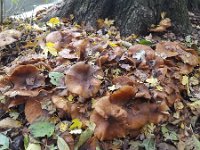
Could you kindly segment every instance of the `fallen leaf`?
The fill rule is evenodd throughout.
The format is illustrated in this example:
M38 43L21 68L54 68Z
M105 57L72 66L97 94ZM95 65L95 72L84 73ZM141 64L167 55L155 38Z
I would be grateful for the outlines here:
M138 44L147 45L152 45L152 42L148 40L144 39L141 39L138 43Z
M27 148L26 150L42 150L40 144L38 144L30 143Z
M58 136L57 143L58 149L61 150L70 150L70 149L68 145L63 138L62 138Z
M90 122L87 129L81 133L81 134L78 141L75 145L75 150L78 150L80 146L81 146L93 135L94 131L94 130L96 126L94 123Z
M73 119L72 121L72 125L68 128L71 130L76 129L81 129L82 127L82 122L78 119Z
M59 124L59 128L61 132L65 132L68 128L68 124L64 122L62 122Z
M112 42L110 42L107 44L111 47L117 47L118 45Z
M44 136L51 137L53 135L54 131L55 125L49 122L45 121L38 121L40 122L36 122L29 126L29 129L30 131L34 138L35 136L35 138L42 137L46 137Z
M8 137L1 133L0 134L0 150L5 150L9 149L9 138Z
M53 85L58 86L60 84L61 80L64 76L64 74L59 72L50 72L49 75L50 81Z
M53 18L51 18L47 23L47 25L51 26L49 27L54 27L61 24L60 19L57 17Z
M190 108L193 114L198 115L196 116L200 115L200 100L198 100L189 104L188 105Z
M0 122L0 129L4 129L15 128L20 128L21 126L21 122L18 121L11 118L4 118L6 119L2 119Z
M188 85L189 81L189 77L187 76L183 76L182 79L182 84L184 85Z
M141 146L145 148L145 150L156 150L156 145L154 139L145 139L141 145Z
M30 124L31 123L32 123L37 119L42 116L45 116L45 114L41 107L41 105L39 101L32 99L33 100L28 100L25 105L25 114L26 118Z
M153 77L149 78L145 81L148 83L153 87L157 86L158 84L158 79Z

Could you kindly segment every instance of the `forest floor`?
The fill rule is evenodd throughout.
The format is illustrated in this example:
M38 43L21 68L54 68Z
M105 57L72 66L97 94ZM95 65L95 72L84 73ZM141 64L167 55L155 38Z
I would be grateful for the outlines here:
M121 37L119 32L113 25L113 20L99 20L100 30L96 31L88 27L79 25L73 22L73 16L64 19L52 18L48 22L42 23L33 18L33 20L9 19L1 26L0 41L0 121L0 150L8 149L15 150L23 149L34 150L54 150L58 149L63 150L73 149L88 150L137 150L141 149L150 150L200 150L200 69L199 65L200 61L200 16L190 13L190 18L193 25L193 33L189 35L177 35L168 30L163 33L152 33L147 36L132 35L125 38Z

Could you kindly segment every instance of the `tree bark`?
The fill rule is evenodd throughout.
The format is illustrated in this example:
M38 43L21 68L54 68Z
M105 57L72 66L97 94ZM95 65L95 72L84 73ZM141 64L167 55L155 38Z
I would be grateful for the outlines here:
M153 24L158 24L161 18L160 15L163 11L167 12L167 17L171 18L173 25L173 30L180 33L187 33L191 31L191 25L189 20L186 0L66 0L60 8L60 9L47 16L51 17L56 16L62 17L66 17L72 14L75 16L75 20L79 23L83 22L91 25L95 27L97 19L101 18L106 19L104 18L114 19L116 25L120 30L122 35L139 34L144 34L148 33L148 28Z
M194 11L199 13L200 11L200 0L186 0L188 8L190 11Z

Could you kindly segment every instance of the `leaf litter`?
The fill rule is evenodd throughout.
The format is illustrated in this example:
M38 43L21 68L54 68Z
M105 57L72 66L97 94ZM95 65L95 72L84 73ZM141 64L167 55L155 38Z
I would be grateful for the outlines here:
M0 44L2 52L10 52L10 56L8 53L2 53L1 64L1 69L0 88L2 100L0 102L0 113L1 133L0 148L7 149L14 139L20 134L24 136L24 144L19 148L34 149L122 149L154 149L174 148L181 149L199 149L200 120L199 116L200 104L200 81L199 56L197 51L188 46L189 37L186 38L186 44L176 41L155 41L153 36L144 37L140 38L135 35L122 39L118 31L113 25L114 21L99 19L97 22L100 29L96 32L87 31L87 27L72 22L71 17L67 19L52 18L45 24L37 24L31 25L20 20L13 20L11 25L12 30L8 30L8 25L3 26L4 31L0 33L0 38L5 39L5 33L9 33L5 43ZM170 18L163 18L159 25L151 30L154 32L160 32L161 28L165 30L172 25ZM104 33L101 28L107 29L107 33ZM13 114L12 112L17 112L17 116ZM13 35L15 30L17 35Z

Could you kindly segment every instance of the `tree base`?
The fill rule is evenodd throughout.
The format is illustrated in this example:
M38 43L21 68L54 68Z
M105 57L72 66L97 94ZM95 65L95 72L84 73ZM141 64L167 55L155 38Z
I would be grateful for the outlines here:
M96 28L96 22L98 18L106 19L104 18L114 19L116 25L120 30L122 35L141 34L147 34L149 29L152 24L158 24L161 18L160 15L163 11L167 12L167 16L172 20L173 28L172 26L173 31L180 33L190 33L191 29L191 26L188 15L187 4L185 0L161 0L163 1L157 0L118 0L112 1L114 0L68 0L63 3L60 9L48 15L49 18L57 16L60 17L66 17L72 14L75 16L75 20L79 23L83 22L92 26Z

